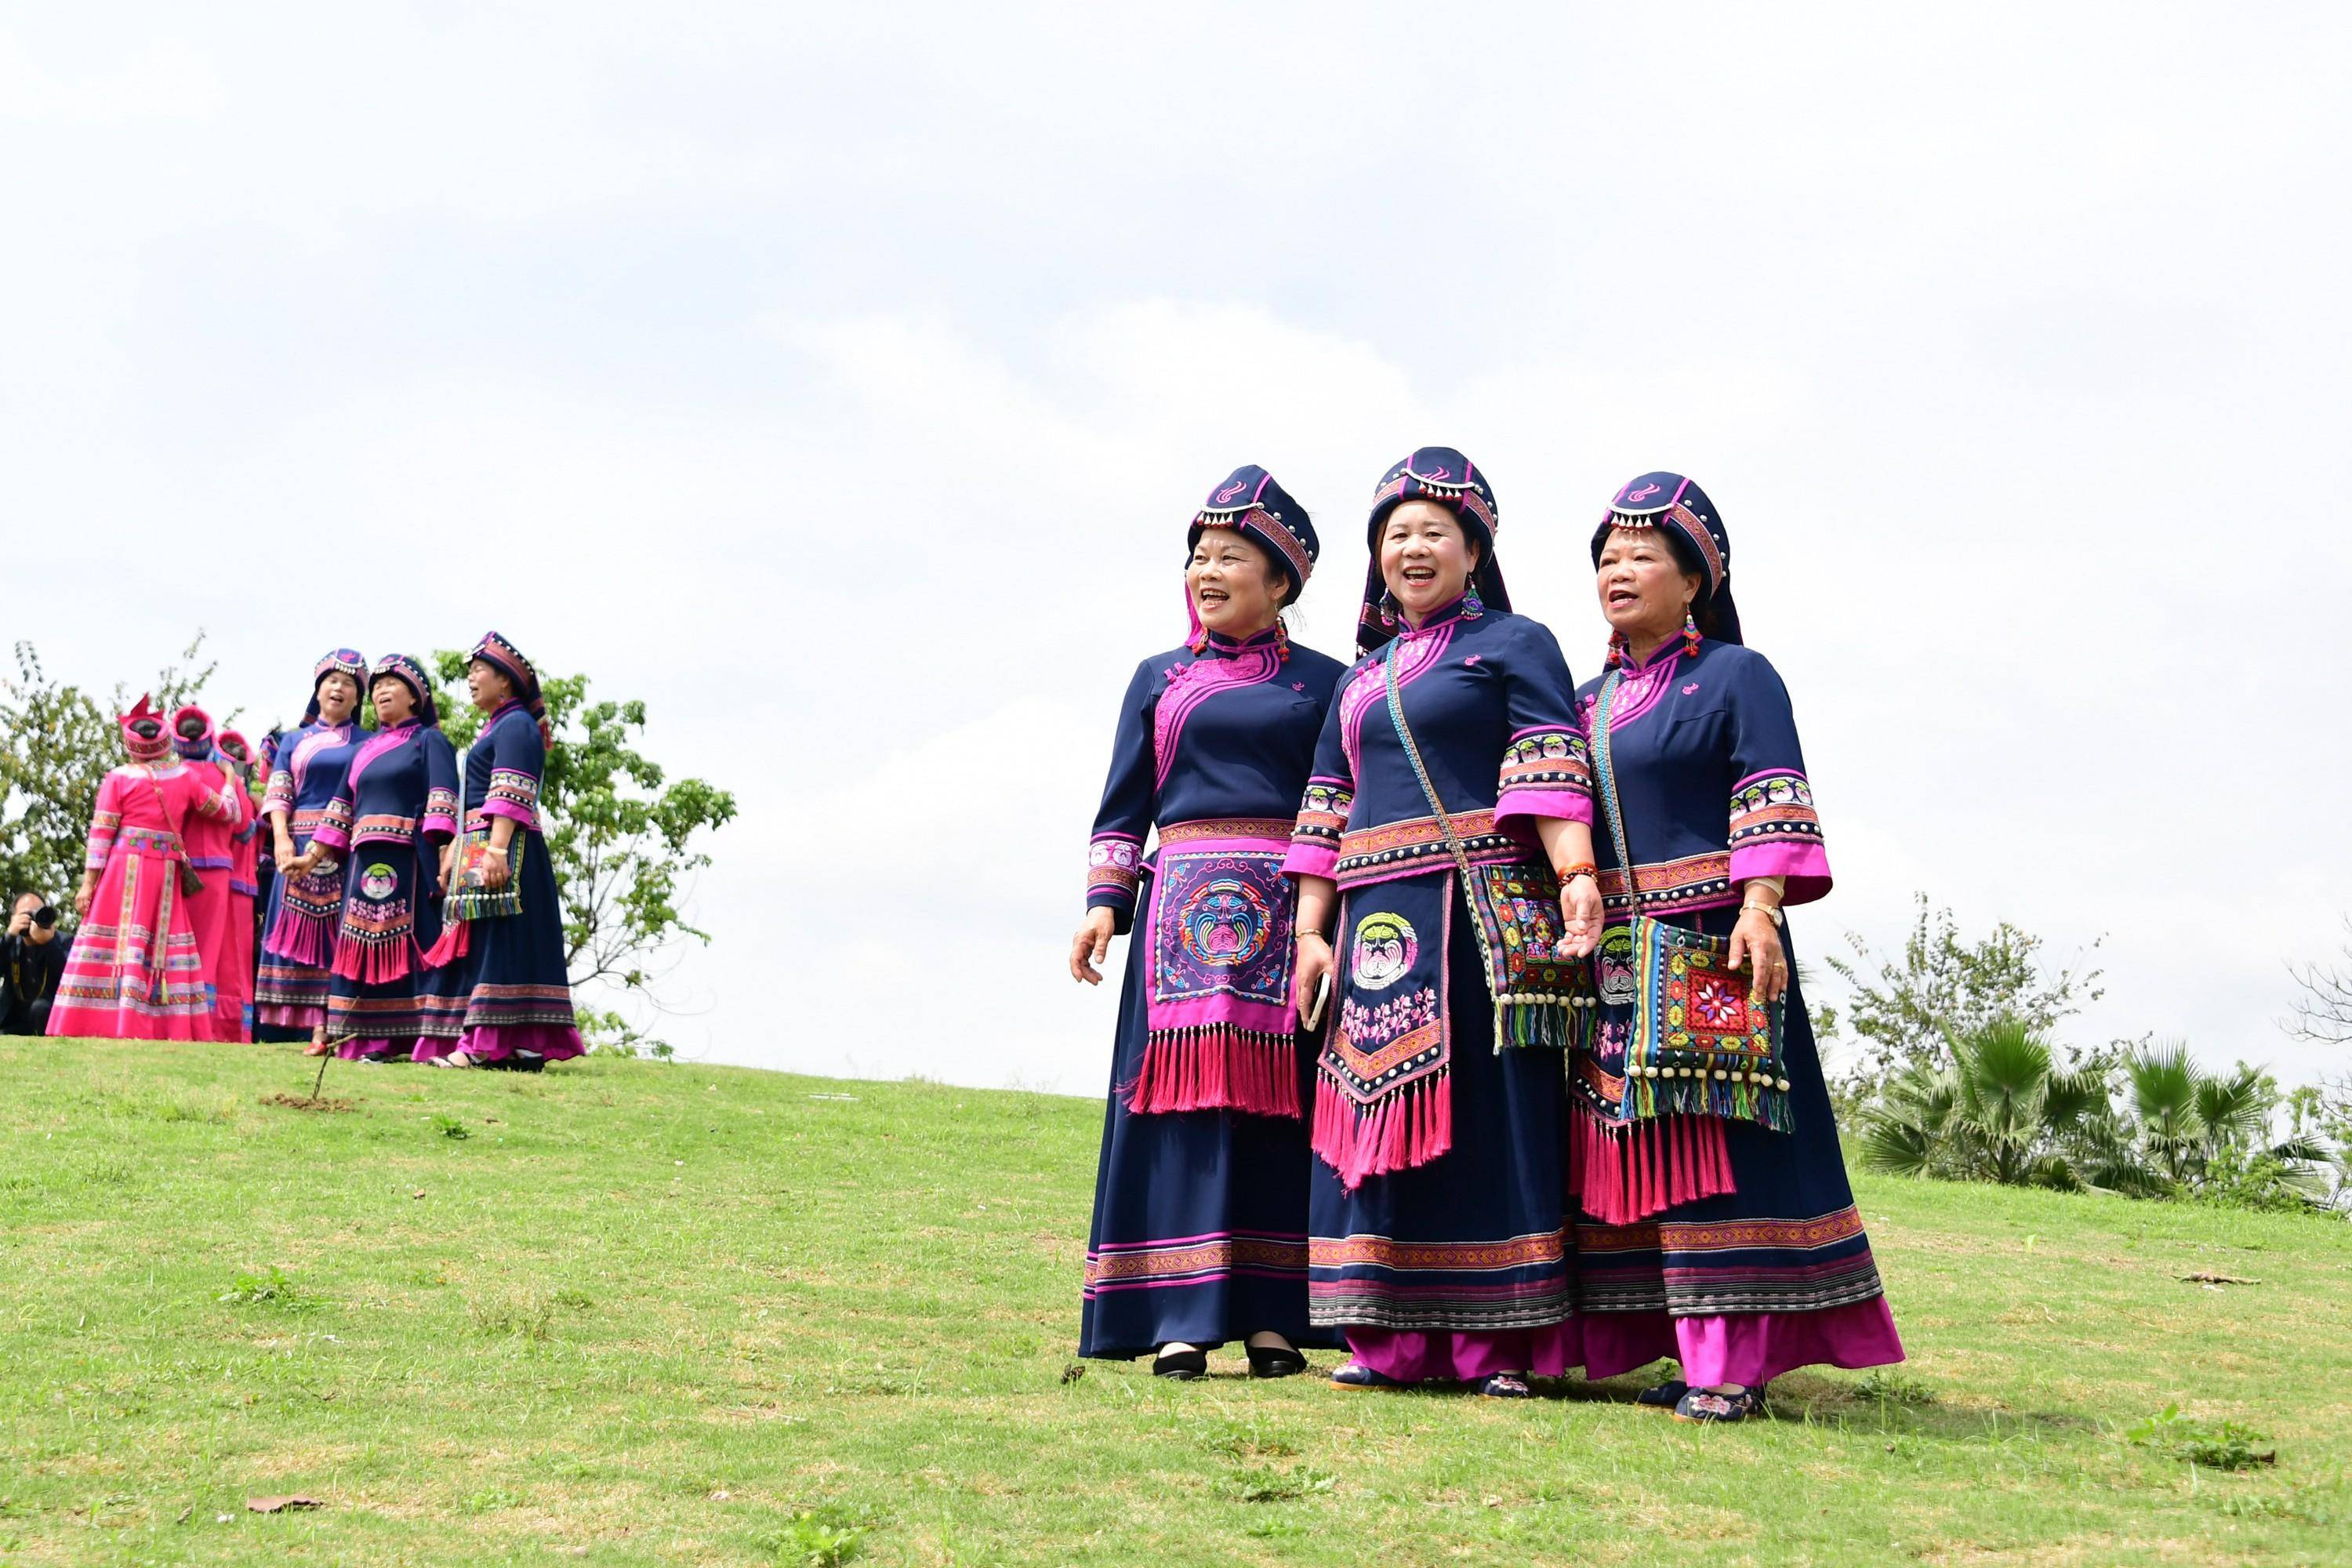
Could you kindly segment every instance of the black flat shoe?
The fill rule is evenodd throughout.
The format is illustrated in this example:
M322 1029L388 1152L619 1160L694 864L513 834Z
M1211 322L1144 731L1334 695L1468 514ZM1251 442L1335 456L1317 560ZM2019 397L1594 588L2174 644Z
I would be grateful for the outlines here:
M1152 1376L1179 1381L1193 1381L1205 1376L1207 1372L1206 1352L1193 1350L1157 1356L1152 1364Z
M1296 1349L1245 1346L1251 1377L1268 1379L1288 1377L1306 1373L1310 1368L1307 1358Z
M1640 1391L1633 1400L1638 1405L1673 1410L1690 1390L1687 1384L1680 1380L1670 1380Z

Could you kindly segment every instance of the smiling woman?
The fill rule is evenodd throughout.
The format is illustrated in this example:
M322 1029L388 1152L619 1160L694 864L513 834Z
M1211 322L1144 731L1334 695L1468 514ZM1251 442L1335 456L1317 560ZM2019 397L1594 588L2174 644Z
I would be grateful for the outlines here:
M1602 1007L1575 1054L1573 1074L1588 1376L1610 1377L1666 1356L1680 1360L1683 1375L1640 1396L1688 1421L1738 1421L1751 1414L1770 1378L1809 1363L1860 1369L1904 1358L1842 1162L1832 1110L1782 924L1781 907L1823 897L1831 877L1787 691L1769 661L1744 646L1731 591L1728 536L1715 503L1685 476L1653 472L1620 489L1591 540L1598 598L1612 629L1608 672L1579 692L1608 821L1601 876L1612 928L1601 959ZM1644 1005L1673 987L1682 1021Z
M1362 657L1346 678L1322 731L1285 868L1299 885L1298 994L1305 999L1329 984L1313 1123L1308 1294L1315 1323L1344 1331L1355 1360L1334 1375L1346 1387L1388 1387L1432 1377L1467 1381L1495 1397L1527 1397L1526 1373L1560 1374L1579 1363L1567 1205L1567 1107L1559 1047L1599 926L1585 741L1573 711L1573 680L1549 629L1512 613L1493 547L1498 510L1490 482L1457 450L1426 447L1392 467L1377 484L1367 535L1373 555L1360 625Z
M1297 1047L1290 998L1294 896L1280 869L1292 817L1340 665L1288 641L1277 614L1303 590L1319 548L1307 513L1261 468L1245 466L1219 485L1191 521L1185 582L1191 634L1183 647L1143 659L1127 689L1089 854L1087 915L1072 939L1072 977L1096 984L1112 936L1138 926L1126 965L1086 1275L1080 1353L1123 1360L1155 1352L1155 1373L1187 1381L1205 1373L1207 1350L1243 1337L1253 1375L1278 1377L1305 1370L1300 1347L1338 1342L1308 1328L1306 1290L1307 1143L1301 1115L1312 1068Z
M363 656L346 647L323 656L315 666L313 693L299 730L287 738L268 782L263 811L269 821L276 871L254 992L259 1024L312 1031L309 1053L322 1056L329 1048L324 1018L335 931L341 919L342 860L315 841L315 832L362 738L355 712L369 670Z

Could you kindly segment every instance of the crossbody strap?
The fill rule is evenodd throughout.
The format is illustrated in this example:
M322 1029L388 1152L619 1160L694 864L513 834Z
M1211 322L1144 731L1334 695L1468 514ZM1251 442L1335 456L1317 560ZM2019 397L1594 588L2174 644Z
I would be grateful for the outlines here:
M1431 781L1404 716L1395 663L1395 650L1404 639L1399 637L1389 641L1381 653L1388 709L1391 721L1426 800L1436 817L1444 837L1462 876L1465 896L1470 893L1473 877L1468 857Z
M1629 849L1614 777L1611 733L1613 702L1622 679L1622 668L1612 668L1604 678L1597 700L1591 741L1598 764L1597 770L1607 822L1624 879L1630 911L1637 916L1640 912L1640 890L1633 863Z
M184 863L189 858L184 841L184 816L173 814L151 768L142 763L142 770L151 793L153 796L174 842L174 849Z

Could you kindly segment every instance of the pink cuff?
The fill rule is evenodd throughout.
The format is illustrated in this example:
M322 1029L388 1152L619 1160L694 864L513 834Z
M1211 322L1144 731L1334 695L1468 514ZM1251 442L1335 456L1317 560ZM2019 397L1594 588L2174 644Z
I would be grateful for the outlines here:
M1783 907L1817 900L1831 891L1832 879L1825 851L1819 843L1781 841L1737 849L1731 855L1727 878L1735 886L1757 878L1775 876L1786 878Z
M441 814L430 814L423 818L420 825L422 834L447 838L457 837L457 826L454 817Z
M310 837L312 842L323 844L331 849L343 850L350 847L351 841L349 835L342 829L331 824L322 822L313 831Z
M505 800L492 799L478 808L485 816L506 816L525 828L537 830L539 826L535 813L529 808Z
M1286 877L1315 877L1336 881L1337 850L1327 846L1294 841L1288 849L1281 868Z
M1580 822L1590 826L1595 821L1591 793L1578 789L1520 789L1504 792L1498 798L1494 815L1497 826L1513 818L1546 818Z

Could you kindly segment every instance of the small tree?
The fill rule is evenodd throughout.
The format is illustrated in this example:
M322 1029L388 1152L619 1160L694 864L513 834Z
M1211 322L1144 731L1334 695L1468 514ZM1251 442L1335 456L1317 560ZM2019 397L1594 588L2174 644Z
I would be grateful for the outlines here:
M2062 1067L2044 1036L2021 1019L2000 1018L1949 1037L1942 1061L1913 1060L1893 1074L1885 1092L1860 1115L1859 1150L1864 1167L1892 1173L2075 1190L2095 1184L2084 1170L2085 1156L2101 1140L2100 1122L2108 1113L2107 1075L2096 1067Z
M1950 910L1932 910L1927 894L1917 894L1917 915L1899 961L1881 959L1859 934L1848 933L1853 958L1831 957L1826 962L1854 991L1837 1023L1860 1039L1863 1052L1842 1089L1849 1104L1865 1100L1895 1074L1916 1065L1931 1071L1951 1064L1948 1041L1956 1036L1975 1036L2004 1018L2021 1025L2029 1035L2041 1036L2103 994L2100 970L2076 963L2050 973L2040 956L2042 941L2003 921L1988 938L1972 943L1962 940Z
M708 944L709 934L688 923L680 906L692 876L711 861L695 844L696 835L722 826L738 814L733 795L694 777L666 781L665 770L638 749L647 719L643 701L588 701L589 678L541 676L541 690L553 736L541 784L540 811L563 908L568 967L574 986L600 980L657 1004L656 963L662 950L684 936ZM444 649L435 655L444 728L461 751L478 735L483 717L464 694L467 655ZM583 1007L583 1028L605 1047L667 1055L667 1047L635 1030L615 1013Z
M116 716L127 710L139 695L118 683L104 704L81 687L49 678L31 641L14 644L15 676L0 676L0 892L37 891L62 903L79 879L89 827L100 788L108 772L125 760ZM205 633L199 631L181 656L189 668L167 667L146 690L163 713L200 697L215 667L201 659ZM224 728L234 715L215 717Z
M2295 998L2294 1014L2285 1026L2297 1037L2329 1046L2352 1045L2352 917L2346 917L2344 939L2336 962L2308 964L2300 969L2289 969L2302 994Z

